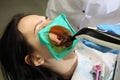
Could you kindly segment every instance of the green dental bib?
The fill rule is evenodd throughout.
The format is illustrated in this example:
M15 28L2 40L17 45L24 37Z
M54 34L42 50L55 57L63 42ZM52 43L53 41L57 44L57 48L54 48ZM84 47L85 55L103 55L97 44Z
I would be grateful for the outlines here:
M76 33L69 23L67 19L66 20L66 15L65 14L61 14L55 18L51 23L44 28L38 32L39 39L41 43L42 44L46 46L50 52L50 53L55 59L59 60L71 52L72 50L78 42L78 40L74 40L74 41L71 46L64 48L58 47L53 44L49 38L49 31L52 27L57 25L62 26L69 30L73 36L75 33Z

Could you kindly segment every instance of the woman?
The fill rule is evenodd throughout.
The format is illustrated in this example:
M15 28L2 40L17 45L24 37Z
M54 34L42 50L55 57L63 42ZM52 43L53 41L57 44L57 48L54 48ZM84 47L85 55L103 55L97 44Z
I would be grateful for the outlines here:
M108 80L112 78L112 74L114 69L114 64L116 56L110 53L106 54L103 54L103 53L93 49L89 48L81 43L80 44L80 45L76 47L76 49L62 59L61 60L57 60L53 58L53 57L49 52L46 46L42 45L39 40L37 33L51 22L50 20L43 16L35 15L28 15L20 14L13 17L13 18L7 26L5 31L0 41L0 56L1 62L5 69L7 75L8 74L12 80L94 80L93 73L91 73L94 66L94 65L99 64L100 66L104 66L105 72L103 76L102 74L103 79L107 79ZM107 57L107 61L106 59Z
M1 63L2 63L4 67L6 72L8 73L5 73L10 75L11 80L64 80L63 78L59 76L55 73L48 69L44 67L46 65L46 66L49 64L46 64L44 66L37 67L34 66L39 64L34 64L33 59L32 53L35 53L37 56L38 57L34 60L38 60L42 63L40 64L44 63L42 59L38 56L37 51L38 50L35 46L35 48L33 48L34 45L28 43L31 40L37 40L37 36L36 31L34 32L29 30L35 29L34 28L34 26L41 22L41 23L45 22L45 24L40 25L43 27L51 21L48 20L43 16L32 15L35 17L32 17L31 15L30 19L26 19L29 21L25 22L27 21L24 22L24 18L22 17L28 16L30 15L19 14L19 15L14 16L10 23L8 24L6 29L1 39L0 44L0 55ZM40 44L39 46L37 45L39 48L40 53L48 53L48 51L46 51L46 48L43 46L40 47ZM29 23L33 23L33 25L24 25L24 23L29 24ZM49 56L43 57L46 58L50 58L51 56L47 55ZM47 52L42 51L41 49L45 49L45 51ZM28 42L27 36L28 38L29 36L29 40ZM39 44L34 42L33 44ZM30 39L32 36L33 38L34 39ZM27 26L25 27L20 27L22 26ZM28 31L28 33L26 32L25 31L25 30ZM36 21L33 20L36 18ZM29 55L29 57L27 56L25 55ZM29 31L30 33L28 36ZM44 54L41 55L44 56ZM31 63L30 64L30 65L27 64ZM26 33L26 37L25 35ZM46 60L45 62L47 62ZM25 29L26 28L28 29Z

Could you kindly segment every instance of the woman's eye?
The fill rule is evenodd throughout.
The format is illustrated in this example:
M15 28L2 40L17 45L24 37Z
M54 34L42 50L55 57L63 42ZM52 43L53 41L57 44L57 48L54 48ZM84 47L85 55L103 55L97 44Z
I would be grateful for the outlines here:
M46 15L45 17L46 21L48 18Z

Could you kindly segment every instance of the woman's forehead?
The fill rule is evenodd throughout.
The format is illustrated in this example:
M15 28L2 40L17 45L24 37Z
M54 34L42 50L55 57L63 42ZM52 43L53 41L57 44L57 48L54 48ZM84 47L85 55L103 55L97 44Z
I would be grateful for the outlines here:
M33 26L39 21L44 19L45 17L44 16L34 15L29 15L24 17L20 20L20 21L18 25L18 29L21 31L25 31L23 30L28 29L29 26L29 28Z
M37 19L44 19L44 16L36 15L29 15L24 17L20 20L21 21L19 23L23 22L23 23L27 21L27 22L36 20Z

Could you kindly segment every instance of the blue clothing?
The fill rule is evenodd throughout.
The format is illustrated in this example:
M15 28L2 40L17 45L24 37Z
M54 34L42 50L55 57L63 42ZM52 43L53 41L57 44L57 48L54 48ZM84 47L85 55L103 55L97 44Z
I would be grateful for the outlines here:
M120 50L118 50L106 47L99 45L85 39L80 40L87 46L98 50L105 53L107 52L116 53L114 54L119 54L120 52ZM101 25L97 25L97 29L100 30L106 31L106 32L120 35L120 25L116 25L106 24L99 24Z

